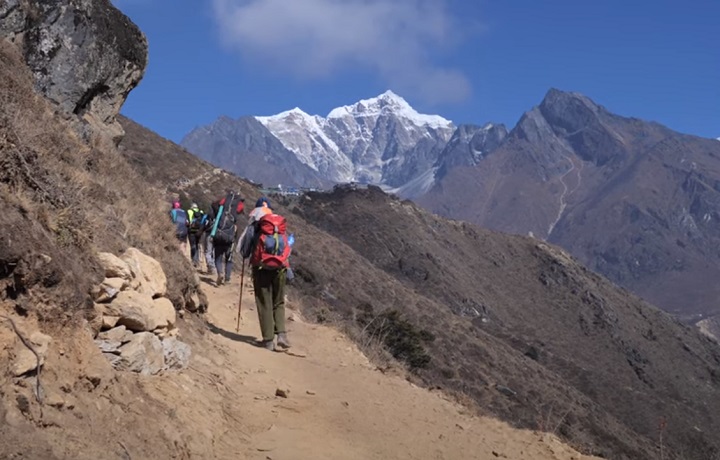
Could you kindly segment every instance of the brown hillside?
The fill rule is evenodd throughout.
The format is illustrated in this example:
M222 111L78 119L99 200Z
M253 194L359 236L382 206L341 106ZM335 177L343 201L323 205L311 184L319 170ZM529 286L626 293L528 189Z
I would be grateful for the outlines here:
M415 372L425 383L471 396L484 409L520 426L554 430L586 451L612 458L655 459L662 448L665 458L710 458L718 452L716 429L720 386L720 351L714 343L577 264L561 250L529 238L508 236L432 216L373 188L362 191L342 191L329 194L312 194L299 202L286 201L277 208L288 216L299 240L292 259L298 278L291 295L319 320L339 320L350 326L360 344L384 341L398 357L419 366ZM230 176L212 171L210 166L126 119L122 122L128 135L121 146L126 154L152 181L179 184L178 190L204 200L234 183ZM251 186L235 181L252 202L259 195ZM668 423L660 445L658 427L664 419ZM154 171L152 165L172 164L178 166ZM372 326L394 324L394 329Z

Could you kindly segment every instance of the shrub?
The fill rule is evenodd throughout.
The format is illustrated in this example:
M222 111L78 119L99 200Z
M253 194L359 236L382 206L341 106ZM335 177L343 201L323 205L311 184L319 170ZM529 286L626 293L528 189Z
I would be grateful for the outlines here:
M435 337L429 331L418 328L403 318L398 310L387 310L375 315L371 305L365 304L360 306L356 321L362 328L364 335L381 341L387 350L397 359L407 364L411 370L426 368L431 361L431 357L426 351L424 344L434 341Z

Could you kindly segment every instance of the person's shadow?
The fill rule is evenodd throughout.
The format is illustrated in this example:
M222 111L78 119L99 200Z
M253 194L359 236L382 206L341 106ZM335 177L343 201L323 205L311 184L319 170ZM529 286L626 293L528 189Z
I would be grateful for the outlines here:
M234 341L242 342L258 347L262 346L262 342L255 337L236 333L228 331L219 327L207 320L206 319L206 324L208 328L212 333L217 334Z
M216 279L211 276L206 276L208 275L202 276L203 275L199 276L199 278L201 281L209 285L215 286L216 280Z

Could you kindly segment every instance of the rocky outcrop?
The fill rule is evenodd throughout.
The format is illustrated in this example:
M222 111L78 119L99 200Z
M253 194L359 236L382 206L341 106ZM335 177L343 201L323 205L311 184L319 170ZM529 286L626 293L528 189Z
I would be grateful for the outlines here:
M59 107L63 112L81 117L92 127L102 126L105 133L109 130L115 141L119 140L124 132L115 119L128 94L142 79L147 62L147 40L139 28L107 0L48 0L29 2L18 0L5 0L0 6L0 36L16 43L21 49L25 59L34 76L36 88Z
M152 375L166 369L183 369L189 364L191 350L189 346L177 339L178 331L175 327L177 314L172 302L164 296L167 290L166 276L159 262L134 248L128 248L121 258L109 253L101 253L97 256L106 277L95 292L96 309L100 319L95 343L108 361L117 369Z

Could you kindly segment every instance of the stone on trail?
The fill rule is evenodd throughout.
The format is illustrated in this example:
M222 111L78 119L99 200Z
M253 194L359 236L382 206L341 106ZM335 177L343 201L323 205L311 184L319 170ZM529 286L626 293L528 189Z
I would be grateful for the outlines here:
M164 361L163 346L161 342L153 333L147 332L141 332L134 335L131 341L124 345L120 349L120 359L115 366L119 369L131 371L146 375L152 375L156 374L164 368Z
M104 271L105 277L110 278L121 278L126 280L130 280L132 276L131 270L127 263L111 253L101 252L97 254L97 256L99 262Z
M289 396L290 390L288 389L277 388L276 391L275 395L278 397L284 398L288 398Z
M169 337L162 340L162 345L166 369L173 369L177 370L186 368L189 364L191 353L191 347L187 344L173 337Z

